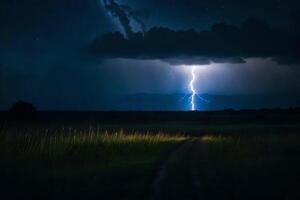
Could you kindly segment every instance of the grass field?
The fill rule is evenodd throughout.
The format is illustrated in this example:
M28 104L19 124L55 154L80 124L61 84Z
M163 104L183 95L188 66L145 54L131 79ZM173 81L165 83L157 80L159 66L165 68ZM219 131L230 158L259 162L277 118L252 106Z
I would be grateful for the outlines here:
M202 139L203 149L202 154L203 158L208 160L206 170L202 173L207 175L214 170L219 178L219 185L223 185L224 191L231 192L236 199L290 199L295 196L299 197L297 190L300 178L300 139L299 135L293 134L279 135L275 134L262 136L260 135L237 137L224 137L220 136L216 137L205 137ZM206 175L207 185L213 185L210 178Z
M272 115L266 118L261 118L245 116L208 116L205 122L205 116L199 116L204 121L190 120L187 114L188 118L173 120L130 120L107 121L99 123L84 121L53 121L49 120L39 121L7 121L0 129L0 182L1 194L4 199L60 199L65 200L72 199L149 199L153 200L166 199L200 199L210 200L225 199L232 200L237 199L246 200L250 199L265 200L270 199L287 200L300 199L298 189L300 185L300 125L298 115L284 116L277 115L276 120L272 121Z
M87 131L88 132L78 132L75 130L61 130L55 134L49 134L46 130L38 132L36 129L35 132L26 134L3 132L1 134L0 145L1 165L0 169L1 179L1 187L8 198L65 199L92 199L96 198L107 199L137 199L146 194L151 174L159 161L162 154L176 144L187 138L179 135L168 135L161 133L153 133L139 134L138 132L130 133L124 133L122 130L114 133Z
M267 135L236 135L232 136L216 135L207 135L193 140L189 143L182 147L181 151L177 152L167 166L168 170L160 186L161 190L159 199L209 199L213 200L222 199L230 199L248 200L253 199L260 200L273 199L271 200L292 199L300 199L299 189L300 183L300 136L295 134L279 135L275 133ZM169 191L180 191L175 193Z

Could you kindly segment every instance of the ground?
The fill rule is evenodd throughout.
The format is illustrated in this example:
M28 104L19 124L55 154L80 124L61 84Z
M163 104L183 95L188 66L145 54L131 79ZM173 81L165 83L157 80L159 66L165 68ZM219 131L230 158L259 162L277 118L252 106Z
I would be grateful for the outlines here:
M169 157L161 168L154 183L152 195L150 199L209 199L213 200L222 199L289 199L299 199L300 197L298 190L300 179L299 137L291 136L288 138L271 135L273 136L240 137L236 138L232 137L208 136L192 139L184 144L174 152Z
M150 112L117 113L113 112L103 113L41 113L39 119L27 121L17 121L4 117L5 113L0 116L1 121L0 136L0 182L2 190L1 195L7 199L146 199L152 200L169 199L247 199L300 199L298 190L300 181L300 113L293 110L285 110L267 111L256 111L238 112L232 111L199 113L195 112Z

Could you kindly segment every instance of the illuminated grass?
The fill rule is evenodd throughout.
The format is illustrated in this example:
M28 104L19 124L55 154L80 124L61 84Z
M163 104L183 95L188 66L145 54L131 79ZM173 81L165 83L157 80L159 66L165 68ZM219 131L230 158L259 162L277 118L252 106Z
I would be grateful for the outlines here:
M33 160L69 163L94 162L109 162L124 158L128 161L130 159L151 159L151 158L159 155L161 151L171 145L186 139L186 138L180 135L169 135L162 133L153 133L139 134L138 132L126 133L120 131L113 133L88 131L90 132L78 132L74 129L71 133L65 134L48 134L46 129L44 132L37 134L18 134L2 133L0 141L1 146L0 151L1 155L6 157L13 158L20 160Z
M89 130L63 129L53 130L53 126L51 131L44 129L21 129L17 131L8 130L0 132L0 185L6 193L12 199L20 199L24 197L27 199L55 199L125 199L144 199L148 185L149 178L164 153L175 144L188 138L181 135L169 135L161 132L147 133L131 132L127 133L122 131L112 132ZM19 178L15 182L15 177Z

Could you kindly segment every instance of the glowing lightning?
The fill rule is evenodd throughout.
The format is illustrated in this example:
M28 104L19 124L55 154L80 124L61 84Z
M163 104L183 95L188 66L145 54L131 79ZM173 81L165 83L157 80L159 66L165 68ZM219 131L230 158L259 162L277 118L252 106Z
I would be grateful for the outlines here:
M190 87L190 91L192 92L190 100L191 106L191 110L194 111L196 110L195 99L196 95L197 95L194 85L195 79L196 81L196 76L195 71L196 67L194 66L192 66L191 71L192 78L189 85Z

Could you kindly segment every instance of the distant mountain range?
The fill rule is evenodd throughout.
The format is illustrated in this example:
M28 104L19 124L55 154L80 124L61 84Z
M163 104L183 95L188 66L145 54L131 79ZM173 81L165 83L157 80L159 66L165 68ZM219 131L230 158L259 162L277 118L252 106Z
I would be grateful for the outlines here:
M196 106L198 110L213 110L236 109L250 109L273 108L277 108L300 107L300 95L296 96L288 95L246 95L242 96L236 95L229 96L223 95L201 95L201 97L197 97L195 101ZM189 95L179 94L172 94L168 95L158 94L137 94L133 95L124 96L113 101L112 102L116 103L115 108L131 110L190 110L191 107Z
M179 111L190 110L191 106L189 96L191 95L179 94L141 94L110 96L104 95L100 95L96 97L91 97L81 96L79 93L78 97L74 97L76 101L68 99L58 100L45 97L46 98L27 100L27 101L32 103L40 110L79 110L110 111ZM300 95L226 95L210 95L206 94L200 96L205 99L205 101L197 97L195 101L197 109L201 111L210 110L218 110L233 109L237 110L244 109L281 108L300 107Z

